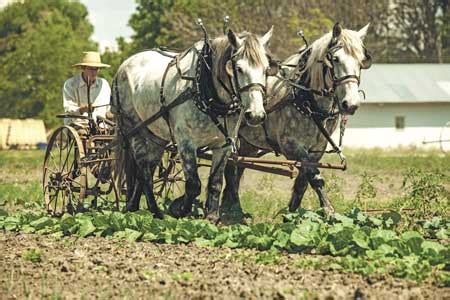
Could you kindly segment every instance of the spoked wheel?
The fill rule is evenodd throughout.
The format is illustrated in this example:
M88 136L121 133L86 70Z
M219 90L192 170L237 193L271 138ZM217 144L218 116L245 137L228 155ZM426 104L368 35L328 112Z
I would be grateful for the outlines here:
M43 171L43 187L46 209L51 215L60 216L66 212L72 214L82 209L85 196L86 184L86 169L81 163L81 159L85 157L85 153L82 141L75 129L69 126L62 126L53 133L49 141L45 155Z
M88 166L89 172L87 172L85 200L89 195L93 197L91 204L91 208L98 209L97 204L98 198L102 200L102 205L114 210L119 210L119 204L120 200L118 184L116 182L113 173L113 160L112 160L109 152L105 153L105 154L97 157L102 161L91 163ZM112 194L112 202L109 196Z
M440 135L440 148L443 153L449 153L450 151L450 121L446 123L441 130Z
M163 201L167 199L176 197L181 196L184 192L184 182L185 182L181 163L181 159L179 157L176 152L171 151L167 150L164 155L162 159L155 172L153 184L154 184L154 193L156 198Z

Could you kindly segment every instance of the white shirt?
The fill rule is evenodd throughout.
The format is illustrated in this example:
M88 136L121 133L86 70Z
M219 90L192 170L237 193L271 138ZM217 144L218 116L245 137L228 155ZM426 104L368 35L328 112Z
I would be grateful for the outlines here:
M87 84L82 78L81 74L80 74L68 79L64 84L63 91L63 100L64 112L72 114L79 114L79 107L88 104L87 89ZM95 82L90 87L90 97L91 105L94 107L93 112L93 116L96 120L97 116L105 117L106 113L109 109L111 90L109 84L105 79L97 77ZM76 121L65 117L64 122L66 124ZM82 115L88 116L87 112ZM95 108L96 106L100 107Z

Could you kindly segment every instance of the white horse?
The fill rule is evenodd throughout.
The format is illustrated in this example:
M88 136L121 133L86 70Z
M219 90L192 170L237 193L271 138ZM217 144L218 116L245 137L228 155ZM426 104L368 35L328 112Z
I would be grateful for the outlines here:
M240 130L241 144L239 154L246 156L256 156L260 149L266 152L276 151L284 155L287 159L300 161L304 160L318 162L325 152L328 142L317 124L321 124L330 136L337 127L339 114L343 115L354 114L360 105L359 85L361 69L370 68L371 60L363 44L363 40L367 33L369 24L358 31L343 29L337 22L331 32L318 39L307 49L291 56L282 64L287 66L288 80L271 77L268 82L269 99L270 107L266 108L268 116L264 124L265 130L262 126L255 128L245 127ZM318 168L301 167L295 181L289 207L289 211L295 211L299 206L309 182L316 192L319 198L321 205L328 214L334 211L333 207L326 195L324 188L324 181ZM225 172L226 186L222 203L224 212L231 207L236 209L235 213L239 214L241 210L238 192L240 180L244 170L228 164ZM313 89L315 93L309 93L298 87L298 84ZM331 95L320 96L322 90L332 91Z
M224 127L234 128L237 123L238 116L230 116L226 125L221 117L240 107L240 115L251 127L260 124L266 117L263 104L265 94L266 72L269 68L269 61L265 47L273 33L271 28L266 34L260 37L250 33L235 35L230 29L227 35L211 40L205 45L204 41L198 42L191 48L180 54L174 53L165 54L155 50L139 53L126 60L120 67L115 77L113 87L112 104L118 119L120 131L116 138L119 145L117 151L118 173L122 174L121 170L125 170L129 192L127 209L132 210L138 209L140 194L144 191L149 209L157 216L161 216L153 194L152 177L155 170L169 141L175 143L182 160L185 181L185 195L177 200L172 212L176 216L184 216L190 213L193 201L201 192L201 184L197 170L197 148L208 146L213 152L213 160L208 185L207 214L213 218L217 217L218 204L222 185L225 162L229 155L231 147L226 144L226 137L230 137ZM127 136L127 132L160 111L162 107L170 107L162 116L145 127L141 127L138 134ZM205 90L209 90L209 94L205 96Z

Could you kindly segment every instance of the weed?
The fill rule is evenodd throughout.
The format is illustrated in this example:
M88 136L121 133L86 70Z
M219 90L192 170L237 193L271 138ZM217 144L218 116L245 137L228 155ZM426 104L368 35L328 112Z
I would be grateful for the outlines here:
M42 255L40 250L38 249L33 249L25 251L22 254L22 258L26 261L31 261L29 262L37 263L42 261Z
M186 282L191 281L193 277L192 273L188 272L185 272L181 273L172 273L171 276L172 280L179 282Z
M450 179L449 176L436 172L434 173L426 172L411 167L406 173L403 180L403 186L405 190L405 194L401 199L403 203L397 203L398 208L402 208L409 207L414 209L413 217L419 219L428 218L437 214L442 216L446 216L449 206L450 192L445 187L443 182Z
M368 200L374 199L377 195L377 191L375 187L374 186L375 181L380 180L380 178L376 175L372 175L365 172L361 175L362 180L360 184L356 193L354 205L358 207L364 207L364 209L367 209L367 204Z

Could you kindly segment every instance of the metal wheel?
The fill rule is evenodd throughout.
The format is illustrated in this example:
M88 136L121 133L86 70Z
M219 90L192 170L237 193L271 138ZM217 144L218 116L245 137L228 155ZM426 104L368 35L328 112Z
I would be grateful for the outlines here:
M85 153L82 141L75 129L69 126L62 126L53 133L50 139L46 150L43 169L43 189L46 208L49 213L56 216L60 216L65 212L73 214L82 207L83 201L85 197L86 183L86 169L81 163L81 159L85 157Z
M175 151L167 150L164 154L162 159L160 163L155 171L153 184L154 186L154 193L157 200L164 201L168 199L180 196L184 193L184 181L185 183L181 162L181 160Z
M440 135L440 147L441 151L445 153L449 153L450 151L450 121L446 123L441 130Z

